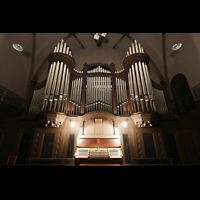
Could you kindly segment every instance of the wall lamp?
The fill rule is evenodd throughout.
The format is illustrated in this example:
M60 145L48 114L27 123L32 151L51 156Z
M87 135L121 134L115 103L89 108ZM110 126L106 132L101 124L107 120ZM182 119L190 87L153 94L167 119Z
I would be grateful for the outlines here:
M75 127L76 123L71 121L70 124L71 127Z
M127 124L127 120L123 122L122 125L123 127L127 127L128 123Z

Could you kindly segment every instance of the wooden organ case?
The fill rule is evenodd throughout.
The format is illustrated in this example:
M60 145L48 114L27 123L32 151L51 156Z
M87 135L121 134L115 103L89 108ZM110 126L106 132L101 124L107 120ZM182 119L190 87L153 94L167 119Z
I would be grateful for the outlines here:
M79 135L78 137L77 146L75 154L75 165L78 166L85 165L90 166L97 165L101 166L110 165L118 165L122 164L122 154L120 142L120 139L118 135L112 135L108 136L104 135L97 136L93 135L89 136L90 135Z

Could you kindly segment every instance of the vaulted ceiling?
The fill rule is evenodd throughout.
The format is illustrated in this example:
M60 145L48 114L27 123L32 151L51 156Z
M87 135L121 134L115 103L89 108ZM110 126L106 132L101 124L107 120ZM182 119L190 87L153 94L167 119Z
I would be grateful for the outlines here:
M200 33L128 33L108 33L105 39L99 43L94 40L92 33L12 33L0 33L0 67L1 71L0 76L0 84L21 97L25 99L27 94L30 82L37 73L39 82L43 81L46 77L49 64L48 61L48 56L52 51L55 46L61 39L65 39L71 50L76 63L75 68L81 70L85 62L89 64L98 62L108 64L115 63L117 71L118 70L123 68L122 63L128 49L134 39L136 39L143 47L146 52L150 57L150 71L152 79L159 82L159 73L165 77L168 76L169 84L175 74L179 73L183 73L186 77L191 88L192 87L200 83ZM182 48L174 52L171 50L172 44L180 42L183 44ZM16 51L12 46L13 43L18 43L23 46L24 51L20 52ZM164 64L163 55L163 50L165 50L166 62Z

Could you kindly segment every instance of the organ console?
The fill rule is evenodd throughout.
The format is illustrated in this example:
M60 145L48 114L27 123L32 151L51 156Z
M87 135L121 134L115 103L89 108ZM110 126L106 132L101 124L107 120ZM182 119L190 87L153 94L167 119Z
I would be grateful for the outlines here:
M112 164L110 165L122 164L122 155L120 141L119 136L115 135L105 136L98 136L90 135L92 136L84 135L79 135L78 138L76 151L74 156L75 158L75 165L90 165L97 164L95 165Z

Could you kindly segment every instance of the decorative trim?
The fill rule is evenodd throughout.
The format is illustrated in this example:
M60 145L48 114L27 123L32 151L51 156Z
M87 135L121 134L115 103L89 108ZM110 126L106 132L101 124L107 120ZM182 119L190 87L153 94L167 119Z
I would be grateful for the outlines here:
M123 64L125 67L125 68L129 68L130 66L136 62L141 61L141 62L145 62L147 65L149 61L149 56L147 54L143 53L135 53L137 54L133 54L129 56L124 59Z
M56 61L59 61L65 63L63 64L67 64L70 68L73 68L75 64L75 59L74 61L73 57L66 55L68 54L60 53L51 53L48 58L50 63L50 64Z

